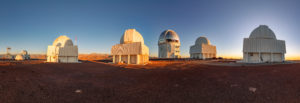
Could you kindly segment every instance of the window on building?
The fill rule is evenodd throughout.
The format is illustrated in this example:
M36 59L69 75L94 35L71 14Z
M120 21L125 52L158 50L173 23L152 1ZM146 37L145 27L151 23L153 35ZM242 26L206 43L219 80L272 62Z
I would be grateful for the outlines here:
M250 56L253 56L253 53L250 53Z

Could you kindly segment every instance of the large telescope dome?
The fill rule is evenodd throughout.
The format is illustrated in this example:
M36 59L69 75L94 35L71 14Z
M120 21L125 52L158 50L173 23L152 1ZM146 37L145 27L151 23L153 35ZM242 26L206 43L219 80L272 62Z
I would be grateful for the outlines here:
M180 42L180 41L179 37L175 31L171 30L166 30L162 32L159 38L158 44L159 42L159 44L167 42L175 41L176 42Z
M273 31L266 25L260 25L260 26L253 30L251 33L249 38L253 38L268 39L276 39L276 37Z
M210 45L210 41L205 37L202 36L198 38L195 43L197 45L206 44Z
M140 43L144 44L144 40L142 36L139 32L134 29L128 29L128 31L127 29L123 35L120 40L120 44L124 44L136 42L142 42Z
M73 44L72 40L68 37L64 35L61 35L63 36L59 36L53 43L53 46L65 47L66 46L73 46Z

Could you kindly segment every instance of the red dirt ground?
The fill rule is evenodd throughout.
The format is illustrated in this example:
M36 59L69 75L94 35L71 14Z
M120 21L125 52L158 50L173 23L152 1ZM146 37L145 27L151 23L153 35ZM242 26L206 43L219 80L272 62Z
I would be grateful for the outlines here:
M40 61L33 61L24 63L16 62L10 63L4 62L0 62L0 103L300 103L300 64L286 64L263 66L225 66L207 65L194 63L176 62L153 62L144 66L136 66L132 65L128 66L91 62L86 62L74 64L66 64L44 63Z

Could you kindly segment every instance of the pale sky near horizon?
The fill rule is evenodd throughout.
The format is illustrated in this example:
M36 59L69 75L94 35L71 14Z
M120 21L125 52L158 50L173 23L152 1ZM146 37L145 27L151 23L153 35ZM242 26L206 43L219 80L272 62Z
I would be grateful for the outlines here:
M199 36L205 36L210 40L212 44L217 46L218 56L227 56L242 57L242 52L243 38L249 37L251 31L260 25L268 25L275 33L278 39L286 41L287 53L286 57L300 57L300 33L300 0L0 0L0 53L5 53L7 45L11 47L13 53L17 53L24 49L29 51L29 53L46 53L47 47L60 35L68 35L73 41L76 35L78 39L79 53L110 53L111 46L119 43L121 37L126 29L134 28L142 34L145 40L145 44L149 47L151 56L157 56L158 52L158 47L157 43L160 33L167 29L172 29L179 35L181 42L181 55L185 56L189 56L189 48Z

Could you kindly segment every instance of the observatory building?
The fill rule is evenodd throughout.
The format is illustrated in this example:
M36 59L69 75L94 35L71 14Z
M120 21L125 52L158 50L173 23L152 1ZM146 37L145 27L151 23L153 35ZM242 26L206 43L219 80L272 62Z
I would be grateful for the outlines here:
M112 45L111 51L111 55L113 55L113 63L117 63L136 64L144 64L148 62L149 60L149 48L144 44L144 40L142 36L139 32L134 29L127 29L121 38L120 42L121 43L113 46Z
M285 61L285 56L286 50L285 41L283 40L277 40L275 35L274 33L268 26L264 25L260 25L260 26L253 30L249 37L244 39L243 50L243 62L252 63L274 62L281 62Z
M73 63L78 62L78 46L73 44L72 40L66 36L59 36L53 43L53 45L49 45L48 47L47 56L47 62L54 62L69 63Z
M158 57L161 58L180 58L180 41L179 37L175 31L171 30L166 30L162 32L159 38L158 44L159 48L159 52Z
M26 50L22 50L20 54L16 55L15 60L29 60L30 58L30 56Z
M190 58L199 59L215 58L216 56L216 46L210 44L210 41L205 37L201 37L197 38L197 39L195 43L195 45L191 46L190 49Z

